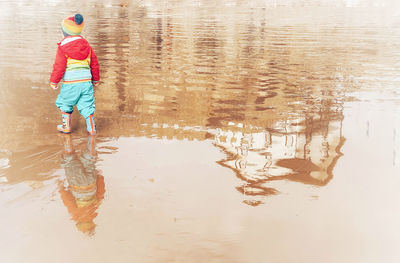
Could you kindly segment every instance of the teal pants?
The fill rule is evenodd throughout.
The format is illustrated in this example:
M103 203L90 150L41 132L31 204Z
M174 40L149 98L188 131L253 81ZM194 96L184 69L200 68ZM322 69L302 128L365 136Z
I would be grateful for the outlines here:
M94 113L95 109L94 90L91 82L80 82L82 83L67 84L63 84L60 91L56 101L56 106L62 111L68 113L72 113L74 107L76 104L80 113L85 119Z

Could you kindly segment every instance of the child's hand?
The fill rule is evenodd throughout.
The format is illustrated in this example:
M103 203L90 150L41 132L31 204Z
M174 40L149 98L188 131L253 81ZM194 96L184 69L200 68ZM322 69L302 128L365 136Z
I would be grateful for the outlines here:
M58 88L57 84L51 83L50 82L50 87L55 90L59 89Z

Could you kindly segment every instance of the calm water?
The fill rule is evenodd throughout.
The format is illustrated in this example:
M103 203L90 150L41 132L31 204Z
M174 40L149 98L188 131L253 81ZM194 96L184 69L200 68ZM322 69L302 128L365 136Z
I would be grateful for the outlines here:
M400 222L400 151L400 5L396 1L336 0L205 1L121 1L26 1L0 1L0 124L0 262L399 262ZM85 123L76 110L73 116L73 132L70 136L58 134L55 128L61 119L54 102L58 93L47 86L58 43L62 37L60 27L62 19L79 11L86 19L83 33L97 53L101 68L101 85L96 91L96 117L98 136L92 139L85 134Z

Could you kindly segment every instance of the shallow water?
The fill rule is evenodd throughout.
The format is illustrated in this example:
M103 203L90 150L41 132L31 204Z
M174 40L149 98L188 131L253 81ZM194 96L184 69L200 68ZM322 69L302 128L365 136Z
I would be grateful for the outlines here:
M25 1L0 1L0 27L3 33L0 39L0 262L328 262L399 262L400 216L398 209L400 178L400 92L399 4L394 1L345 0L329 1L187 1ZM57 44L61 40L60 21L78 10L86 17L84 35L95 50L101 66L101 85L96 91L96 119L98 134L95 139L85 135L85 122L77 111L73 114L73 132L70 136L58 134L55 129L60 117L54 102L58 93L47 86Z

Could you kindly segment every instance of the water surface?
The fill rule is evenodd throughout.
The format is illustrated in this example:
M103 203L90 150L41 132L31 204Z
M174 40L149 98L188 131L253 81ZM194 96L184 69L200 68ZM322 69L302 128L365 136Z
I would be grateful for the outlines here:
M0 42L0 232L0 258L2 262L87 262L101 261L184 262L399 262L400 256L396 250L400 239L400 215L398 208L400 177L399 84L400 46L399 13L396 1L279 1L91 1L21 1L1 1L0 29L4 32ZM58 93L47 86L56 50L56 43L61 40L60 21L78 11L86 18L83 34L96 51L101 67L101 85L96 91L96 119L98 134L95 139L86 135L84 121L77 111L73 115L73 132L71 136L58 134L55 128L60 118L54 102Z

